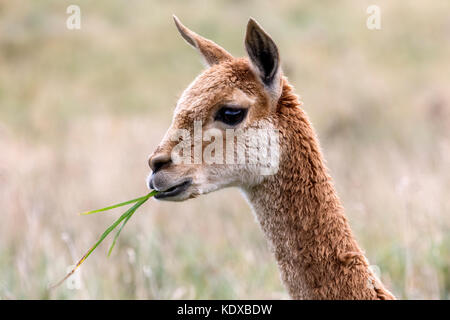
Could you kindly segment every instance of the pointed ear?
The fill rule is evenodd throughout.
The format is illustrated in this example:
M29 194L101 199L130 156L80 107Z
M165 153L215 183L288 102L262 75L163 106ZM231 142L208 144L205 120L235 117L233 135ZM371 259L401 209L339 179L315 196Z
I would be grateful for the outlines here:
M209 66L219 63L223 61L232 59L232 55L230 54L224 49L212 41L204 38L200 36L183 25L177 17L174 14L173 17L174 21L178 30L184 39L191 45L199 51L206 61Z
M259 77L272 94L277 95L280 93L281 87L280 79L281 75L279 54L278 49L274 42L271 38L254 19L250 18L247 27L245 42L245 47L253 67Z

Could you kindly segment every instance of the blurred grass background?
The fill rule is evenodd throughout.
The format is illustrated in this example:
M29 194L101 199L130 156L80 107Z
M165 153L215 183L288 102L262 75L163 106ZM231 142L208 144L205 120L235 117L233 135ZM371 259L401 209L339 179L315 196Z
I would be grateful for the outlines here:
M236 56L244 56L243 39L248 16L256 18L275 39L280 49L284 70L305 103L305 108L318 132L327 161L354 231L370 262L380 268L382 278L398 297L408 299L448 299L450 294L450 4L447 0L427 1L213 1L61 1L1 1L0 6L0 245L0 299L68 298L73 299L242 298L288 298L280 280L275 262L249 208L236 189L225 190L180 204L151 201L136 214L125 229L111 258L106 258L107 242L87 260L81 271L82 289L70 291L65 285L50 293L46 288L64 275L68 266L75 263L119 213L81 217L77 213L146 194L145 178L149 171L146 161L168 127L177 97L202 69L200 58L179 36L170 16L174 13L190 28L220 44ZM371 31L366 28L367 6L375 3L381 7L381 30ZM81 30L68 30L66 9L72 3L81 7Z

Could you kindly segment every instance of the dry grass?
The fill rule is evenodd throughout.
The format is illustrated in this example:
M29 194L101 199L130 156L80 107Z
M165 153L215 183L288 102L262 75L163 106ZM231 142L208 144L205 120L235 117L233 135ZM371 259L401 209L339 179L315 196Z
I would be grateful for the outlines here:
M82 11L82 30L70 31L65 28L65 9L72 1L0 1L0 203L3 210L0 216L0 298L286 298L274 261L248 207L237 190L226 190L180 204L150 201L131 219L110 259L106 258L107 245L102 245L82 268L82 290L70 290L63 287L49 293L47 285L59 278L117 217L107 215L80 217L75 213L128 199L146 192L144 181L149 170L145 160L158 143L169 123L177 96L201 69L200 59L181 39L172 24L171 14L175 13L191 28L215 40L236 55L242 55L244 27L249 16L256 17L278 42L286 72L305 102L305 107L318 132L331 171L355 232L371 263L380 267L384 280L400 298L449 298L450 292L450 137L450 25L448 1L379 2L382 10L382 31L370 31L365 27L366 9L371 2L303 2L219 1L164 2L77 1Z

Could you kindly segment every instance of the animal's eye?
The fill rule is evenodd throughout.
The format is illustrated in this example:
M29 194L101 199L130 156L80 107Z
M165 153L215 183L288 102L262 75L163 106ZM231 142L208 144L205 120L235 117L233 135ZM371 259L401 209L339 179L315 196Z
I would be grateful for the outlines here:
M225 124L234 126L240 123L244 120L248 110L245 108L240 108L224 106L219 109L216 114L214 118L214 120L223 122Z

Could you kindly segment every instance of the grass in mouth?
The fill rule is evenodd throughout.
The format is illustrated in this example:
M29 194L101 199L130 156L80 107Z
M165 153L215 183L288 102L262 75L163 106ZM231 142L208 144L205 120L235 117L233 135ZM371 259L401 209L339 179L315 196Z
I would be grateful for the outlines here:
M112 209L134 203L134 205L130 208L117 219L111 226L106 229L99 239L82 257L75 266L64 278L50 288L55 288L59 286L72 275L89 256L109 234L121 224L114 237L111 245L108 251L108 257L109 257L123 228L127 223L132 216L141 205L145 203L148 199L157 194L157 191L154 190L146 195L132 200L127 201L100 209L84 212L79 215L87 215L95 213L107 211Z

